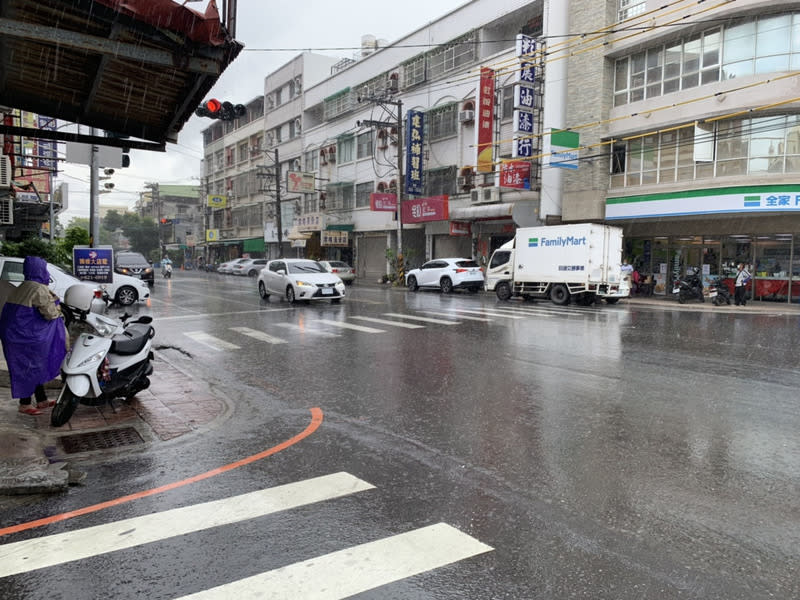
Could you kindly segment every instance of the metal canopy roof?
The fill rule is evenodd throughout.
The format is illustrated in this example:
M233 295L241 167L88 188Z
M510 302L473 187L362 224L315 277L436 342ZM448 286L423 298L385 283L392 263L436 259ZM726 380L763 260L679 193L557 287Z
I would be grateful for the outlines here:
M149 141L150 145L128 141L127 146L163 149L164 143L177 141L177 135L225 69L244 47L234 40L235 0L227 0L227 27L222 23L213 0L204 14L167 0L3 0L0 4L0 105L32 112ZM22 134L19 127L0 126L0 133ZM65 132L52 132L55 139L64 139ZM36 137L49 137L44 131L36 130Z

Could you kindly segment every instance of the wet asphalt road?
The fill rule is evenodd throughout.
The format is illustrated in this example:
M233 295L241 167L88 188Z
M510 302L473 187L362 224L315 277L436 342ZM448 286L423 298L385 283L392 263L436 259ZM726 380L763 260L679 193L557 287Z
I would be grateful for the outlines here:
M9 600L36 598L178 598L372 541L442 523L491 548L379 587L367 587L352 597L365 599L710 598L751 600L800 597L800 374L795 367L800 330L796 317L730 312L697 312L628 305L559 308L549 303L498 303L492 295L413 293L376 286L353 286L342 304L289 305L277 299L260 300L251 279L179 271L171 282L157 281L151 306L138 309L154 314L159 354L230 402L230 416L209 430L110 459L85 462L89 483L60 496L37 499L3 514L3 523L15 523L67 511L176 481L264 451L305 430L315 406L323 411L323 423L305 439L264 459L168 492L2 539L5 544L225 498L343 471L375 487L304 506L0 579L0 597ZM270 598L338 598L346 595L291 595L276 583L259 589ZM333 586L336 568L323 575L304 565L314 590ZM345 562L346 579L370 578L379 567L360 575ZM222 590L217 597L249 596Z

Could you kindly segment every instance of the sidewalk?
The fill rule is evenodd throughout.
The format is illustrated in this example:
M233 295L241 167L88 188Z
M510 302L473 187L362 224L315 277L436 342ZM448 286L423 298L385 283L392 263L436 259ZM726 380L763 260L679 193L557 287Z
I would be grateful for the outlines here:
M69 423L59 428L50 427L50 408L38 416L23 415L17 411L17 401L11 398L7 367L0 353L0 495L26 494L63 491L70 483L71 472L67 466L70 458L112 452L123 446L148 444L172 439L201 429L230 412L227 403L211 394L203 382L196 382L172 365L156 356L150 388L140 393L129 403L119 400L96 407L79 405ZM59 380L46 385L49 399L56 399L61 387Z

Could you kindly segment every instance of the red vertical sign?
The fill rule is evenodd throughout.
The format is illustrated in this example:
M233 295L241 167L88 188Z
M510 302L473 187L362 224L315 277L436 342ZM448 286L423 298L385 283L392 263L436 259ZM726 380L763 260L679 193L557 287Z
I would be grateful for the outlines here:
M480 72L477 119L477 172L493 172L493 134L495 94L495 83L494 70L487 68L482 68Z

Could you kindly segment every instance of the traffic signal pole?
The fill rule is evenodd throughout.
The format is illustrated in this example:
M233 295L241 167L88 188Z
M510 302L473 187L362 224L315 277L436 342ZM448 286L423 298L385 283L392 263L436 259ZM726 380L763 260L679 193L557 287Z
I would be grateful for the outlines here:
M99 244L99 167L98 160L99 146L94 144L91 146L90 161L90 194L89 227L90 247L94 247ZM92 127L91 132L92 138L97 135L96 129Z
M278 245L278 258L282 258L282 225L281 202L281 198L280 194L281 190L281 172L279 158L279 151L277 147L274 151L275 171L275 187L276 209L276 221Z

